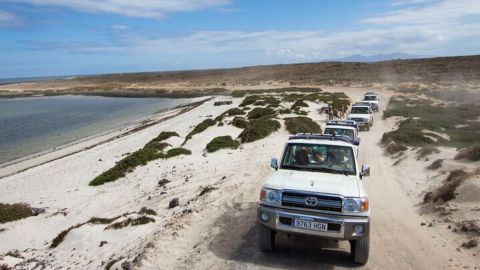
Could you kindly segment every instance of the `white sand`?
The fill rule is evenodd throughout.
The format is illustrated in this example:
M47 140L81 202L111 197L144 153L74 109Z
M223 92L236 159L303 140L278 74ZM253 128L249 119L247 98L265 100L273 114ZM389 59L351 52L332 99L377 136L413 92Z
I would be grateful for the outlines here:
M30 269L38 262L44 262L48 268L103 269L108 261L123 257L112 269L119 267L123 261L137 262L140 269L227 269L350 268L348 243L297 238L280 237L278 253L267 255L260 252L256 244L255 226L256 204L261 186L273 172L269 167L269 159L280 155L288 134L284 128L265 139L243 145L238 150L222 150L204 155L205 146L214 137L224 135L238 136L241 130L226 124L222 127L214 126L193 137L184 147L192 151L192 155L151 162L115 182L96 187L88 186L89 181L102 172L112 167L125 153L135 151L163 131L177 131L183 138L172 138L167 141L175 147L180 146L185 135L197 124L210 115L214 117L230 108L236 107L242 99L232 99L228 97L218 97L187 113L135 133L55 161L50 162L0 180L0 203L26 202L35 207L45 207L47 212L38 216L0 225L6 231L0 232L0 255L16 248L26 260L33 260L24 267ZM372 175L364 179L372 206L372 233L369 269L441 269L467 266L471 268L480 266L476 249L466 252L455 251L463 239L448 231L445 226L421 227L420 223L426 219L417 212L421 191L428 186L428 174L423 169L428 162L410 162L410 158L396 167L392 166L393 160L383 155L383 150L378 144L383 132L393 129L394 123L382 120L381 113L377 113L371 131L361 133L360 162L372 165ZM48 249L50 242L60 231L93 217L112 217L131 211L136 211L145 206L158 212L155 223L115 230L104 230L105 225L86 225L72 231L56 249ZM354 101L359 100L364 91L360 89L324 87L328 91L345 91ZM320 121L324 120L316 111L321 105L309 104L310 118ZM381 91L381 112L391 96L390 92ZM180 197L180 207L168 209L168 202L174 197ZM214 100L233 100L233 105L213 107ZM204 186L212 186L216 189L200 197L198 195ZM172 181L163 188L158 188L157 181L164 178ZM109 242L99 248L100 241Z

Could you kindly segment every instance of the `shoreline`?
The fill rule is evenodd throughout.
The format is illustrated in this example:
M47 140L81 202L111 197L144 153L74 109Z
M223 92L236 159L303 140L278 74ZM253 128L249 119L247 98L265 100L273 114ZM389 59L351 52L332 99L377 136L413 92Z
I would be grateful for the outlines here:
M179 115L187 112L214 98L208 96L203 98L201 97L194 98L190 101L162 111L158 111L152 114L122 125L122 126L76 140L51 148L21 157L13 159L0 163L0 179L17 174L24 171L68 156L93 148L97 146L114 140L131 134L173 118Z

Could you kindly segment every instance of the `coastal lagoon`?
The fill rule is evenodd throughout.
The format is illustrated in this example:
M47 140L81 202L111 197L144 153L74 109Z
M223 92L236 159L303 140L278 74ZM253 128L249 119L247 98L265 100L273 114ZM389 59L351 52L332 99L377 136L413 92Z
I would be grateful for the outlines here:
M50 149L87 137L124 127L133 122L158 112L164 111L185 103L187 99L157 98L131 98L88 96L55 96L51 97L36 97L5 99L0 99L0 163Z

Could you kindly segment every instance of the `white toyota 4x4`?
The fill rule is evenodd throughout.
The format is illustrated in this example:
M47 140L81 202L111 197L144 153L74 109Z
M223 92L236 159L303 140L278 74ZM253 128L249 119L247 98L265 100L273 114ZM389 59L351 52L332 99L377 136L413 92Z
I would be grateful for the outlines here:
M289 138L279 165L277 159L272 159L271 167L277 170L273 176L269 178L260 191L260 200L257 210L257 217L259 224L259 241L262 251L270 251L274 250L276 233L299 234L310 236L349 241L354 262L361 264L367 263L369 252L370 212L367 194L363 185L362 176L369 176L370 170L369 165L363 165L360 172L353 145L344 136L330 136L311 134L297 134Z

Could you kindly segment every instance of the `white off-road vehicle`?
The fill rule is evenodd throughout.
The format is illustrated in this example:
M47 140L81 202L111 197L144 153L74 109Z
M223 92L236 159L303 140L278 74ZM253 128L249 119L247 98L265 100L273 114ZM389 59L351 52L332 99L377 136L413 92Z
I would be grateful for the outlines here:
M358 126L355 121L349 120L335 120L333 121L326 122L326 126L324 130L324 135L337 136L344 136L351 139L351 142L354 146L355 152L358 157L358 151L360 143L360 139L358 136Z
M257 217L259 224L259 243L262 250L267 252L274 250L276 233L299 234L309 236L349 241L354 262L361 264L366 264L369 255L370 211L367 193L363 185L362 177L369 175L370 169L368 165L363 165L360 171L353 146L348 139L342 136L329 136L313 134L298 134L290 137L286 144L279 164L276 158L271 160L271 167L277 171L266 182L260 191L260 200L257 211Z
M350 113L347 117L348 120L352 120L356 122L359 128L359 129L370 130L370 128L373 124L373 113L371 105L368 103L354 103L351 108Z
M363 98L363 102L370 103L372 106L373 111L378 112L379 110L379 103L380 99L378 95L379 94L377 94L373 92L368 92L366 93L365 93Z

